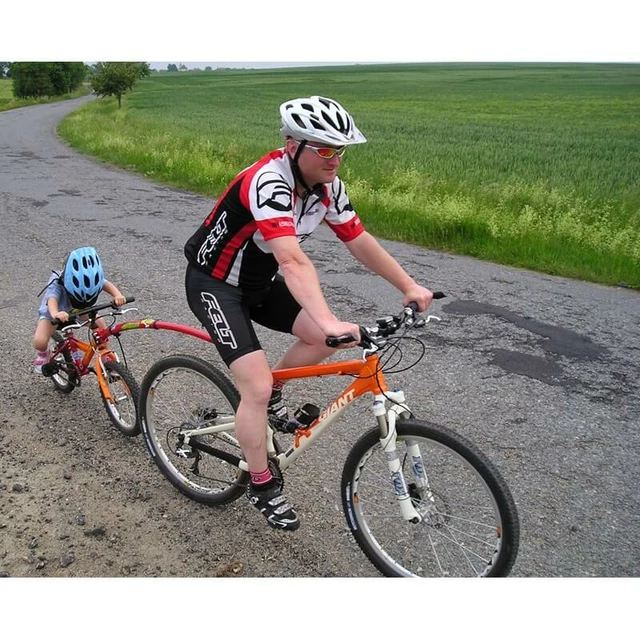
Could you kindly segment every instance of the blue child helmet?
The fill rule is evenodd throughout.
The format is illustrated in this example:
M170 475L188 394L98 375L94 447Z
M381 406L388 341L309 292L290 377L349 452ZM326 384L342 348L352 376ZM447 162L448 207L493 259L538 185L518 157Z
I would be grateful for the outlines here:
M101 261L94 247L82 247L72 251L68 256L63 270L62 283L69 296L72 305L77 308L85 308L94 304L104 285L104 275Z

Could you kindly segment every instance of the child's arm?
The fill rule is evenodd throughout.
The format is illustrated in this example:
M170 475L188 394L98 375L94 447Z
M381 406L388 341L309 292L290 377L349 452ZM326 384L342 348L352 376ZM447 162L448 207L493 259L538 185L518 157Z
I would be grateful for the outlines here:
M104 282L103 290L112 297L114 303L118 306L125 305L126 299L115 285L106 279Z
M47 307L52 318L56 319L63 323L68 321L69 317L68 313L63 311L59 311L58 300L55 296L51 295L47 300Z

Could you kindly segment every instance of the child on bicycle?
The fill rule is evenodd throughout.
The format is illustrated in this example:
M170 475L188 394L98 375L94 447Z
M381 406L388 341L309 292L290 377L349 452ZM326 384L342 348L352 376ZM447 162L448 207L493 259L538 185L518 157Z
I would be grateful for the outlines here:
M34 363L35 371L40 373L44 364L48 362L50 356L49 341L56 327L53 320L63 323L68 321L70 312L76 312L94 305L103 290L112 297L114 303L119 306L125 303L126 299L114 284L105 279L102 264L95 248L89 246L75 249L68 255L61 273L54 271L43 290L44 294L38 312L38 320L33 342L36 353ZM104 320L98 318L97 323L101 328L105 326Z

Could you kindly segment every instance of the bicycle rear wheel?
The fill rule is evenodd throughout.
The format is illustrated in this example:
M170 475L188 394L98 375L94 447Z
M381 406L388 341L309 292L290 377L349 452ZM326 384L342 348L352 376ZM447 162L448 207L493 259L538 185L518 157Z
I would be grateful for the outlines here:
M227 376L208 362L189 355L173 355L156 362L148 371L142 382L140 396L140 413L142 429L149 452L162 473L179 491L197 502L220 505L233 501L243 494L249 476L236 466L242 458L242 453L235 435L235 411L239 402L239 393ZM229 427L214 434L195 435L187 444L184 433L195 429L219 425L230 422Z
M355 444L345 463L342 479L343 504L348 524L357 542L370 561L386 576L453 576L507 576L515 561L519 542L519 524L515 504L506 484L496 469L476 447L459 435L441 426L415 421L400 421L397 425L397 449L413 505L423 518L416 525L402 518L385 456L381 449L378 429L370 430ZM409 445L418 445L428 483L421 490L414 474L414 461L408 450Z
M139 387L133 375L123 364L112 360L107 360L103 362L106 372L106 378L111 398L107 399L101 387L100 390L102 399L109 418L115 427L125 436L132 437L140 434L140 423L137 409L140 392Z

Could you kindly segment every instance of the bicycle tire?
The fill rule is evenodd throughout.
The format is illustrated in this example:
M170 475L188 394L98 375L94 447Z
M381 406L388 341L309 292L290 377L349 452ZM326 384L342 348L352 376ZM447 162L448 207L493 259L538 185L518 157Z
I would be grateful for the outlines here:
M140 389L133 375L124 364L111 359L103 362L110 394L111 400L106 398L100 386L100 391L103 402L109 418L113 425L124 435L128 437L133 437L141 433L140 422L137 409L140 395Z
M73 378L63 369L59 369L51 377L52 382L56 390L64 394L70 394L78 384L79 380L77 373L75 373ZM70 348L64 348L55 359L59 361L69 370L75 372L75 366ZM50 347L51 352L58 348L65 340L60 332L55 331L51 336Z
M153 364L144 377L141 386L139 405L142 431L151 457L162 473L176 489L194 501L211 505L222 505L234 501L243 494L248 480L248 474L236 466L243 454L235 437L234 426L219 434L198 435L195 443L184 445L183 430L214 425L222 420L234 418L240 397L236 387L224 373L208 362L190 355L171 355Z
M378 428L368 431L357 441L346 459L341 482L343 506L348 525L360 548L376 568L385 576L454 576L507 576L516 560L519 542L519 522L515 503L505 482L497 470L471 442L447 428L430 423L415 421L398 421L397 426L397 448L406 482L410 489L412 503L424 518L416 525L402 518L385 456L381 451ZM421 491L416 487L406 445L411 442L419 445L428 482L428 488Z

